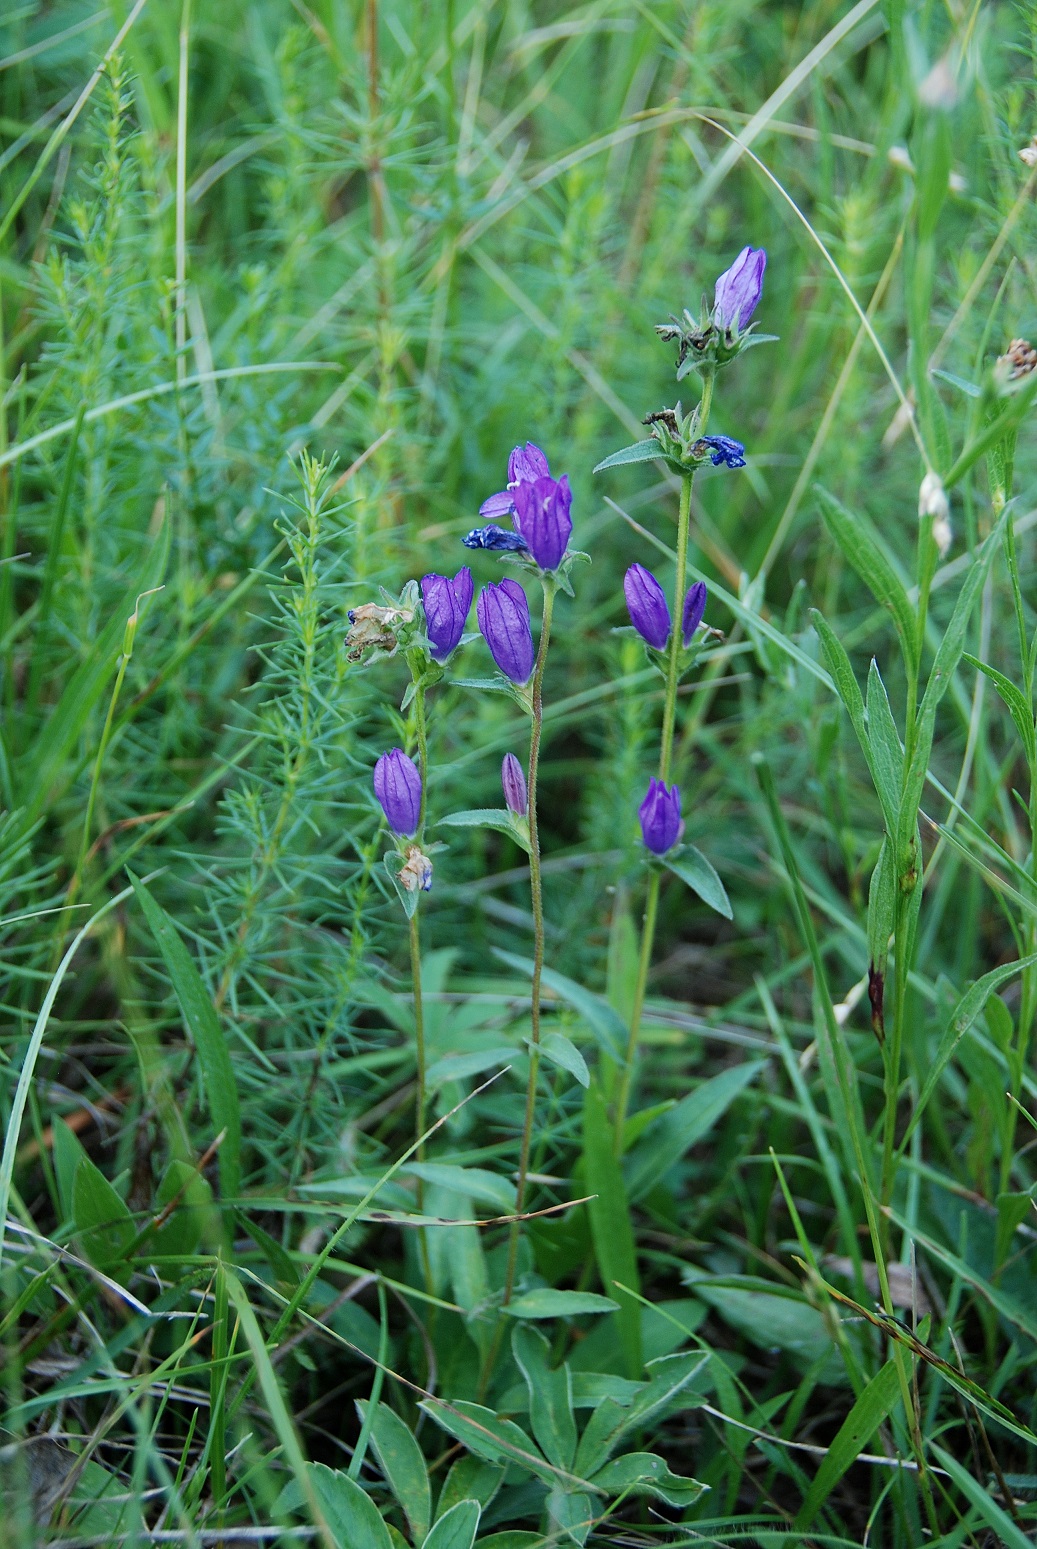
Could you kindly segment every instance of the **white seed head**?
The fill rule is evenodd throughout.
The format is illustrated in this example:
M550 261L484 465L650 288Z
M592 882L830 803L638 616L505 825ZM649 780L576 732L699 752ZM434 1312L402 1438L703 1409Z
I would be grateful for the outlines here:
M918 509L919 519L931 517L936 521L947 521L949 514L949 502L941 479L934 471L928 471L920 484Z
M946 517L938 518L933 521L932 535L937 547L941 560L945 558L951 546L953 535L951 524Z
M1037 139L1034 139L1028 144L1020 149L1018 153L1019 157L1027 167L1032 168L1037 165Z

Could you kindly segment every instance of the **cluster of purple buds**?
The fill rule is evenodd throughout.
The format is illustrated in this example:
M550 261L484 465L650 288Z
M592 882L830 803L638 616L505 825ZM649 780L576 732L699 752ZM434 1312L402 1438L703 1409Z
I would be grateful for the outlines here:
M670 636L671 620L669 606L662 587L654 575L642 565L634 564L628 569L624 578L624 591L631 623L648 645L659 651L664 649ZM707 588L703 582L694 582L687 592L683 603L681 624L683 644L689 646L703 618L707 599Z
M681 817L681 794L676 784L668 787L662 780L652 778L649 783L648 790L638 812L645 847L657 855L664 855L680 841L684 827Z
M426 622L426 632L432 657L439 662L444 662L459 642L464 632L473 597L473 578L470 570L466 565L452 580L433 572L423 577L420 584Z
M482 590L477 601L477 617L480 630L500 671L515 684L524 685L532 675L535 656L528 602L523 588L511 578L505 578L498 583L489 583Z
M567 476L557 480L551 477L548 461L543 451L531 441L515 447L509 457L507 487L484 501L479 514L483 517L511 516L514 522L514 532L493 522L469 532L462 541L467 548L529 554L542 571L557 570L565 555L572 529L570 510L572 495Z

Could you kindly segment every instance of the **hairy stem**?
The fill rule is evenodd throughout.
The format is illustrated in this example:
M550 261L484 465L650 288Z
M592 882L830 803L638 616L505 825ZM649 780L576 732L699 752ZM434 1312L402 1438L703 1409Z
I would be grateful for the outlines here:
M530 878L534 931L534 961L531 996L531 1050L516 1197L516 1214L520 1215L524 1208L539 1067L541 981L544 957L544 925L541 870L537 810L538 771L543 719L542 682L550 634L554 597L554 581L545 577L542 627L532 683L532 718L528 778L528 808L530 843ZM516 1266L520 1223L516 1220L511 1224L503 1303L507 1306L513 1291Z
M675 586L659 762L659 778L665 782L670 781L682 644L682 613L686 583L693 473L689 471L682 478L678 519ZM650 877L642 928L638 972L623 1068L620 1078L615 1111L615 1149L618 1156L623 1150L623 1133L629 1101L657 922L661 875L657 868ZM703 435L708 420L713 388L713 375L707 372L704 376L698 415L698 434Z

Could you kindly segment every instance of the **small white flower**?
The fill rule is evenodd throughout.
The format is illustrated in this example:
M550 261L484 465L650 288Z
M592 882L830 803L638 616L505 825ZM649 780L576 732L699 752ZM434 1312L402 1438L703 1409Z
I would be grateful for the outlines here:
M941 479L935 472L929 470L922 481L919 492L918 514L920 520L932 518L932 535L941 559L945 557L950 547L953 535L949 518L950 512L949 501Z

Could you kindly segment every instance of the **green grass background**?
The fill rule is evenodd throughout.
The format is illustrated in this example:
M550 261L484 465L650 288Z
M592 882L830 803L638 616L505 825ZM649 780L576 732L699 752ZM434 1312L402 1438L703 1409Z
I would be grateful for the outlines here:
M356 666L344 649L347 610L430 569L454 573L481 500L503 486L509 448L531 437L574 484L574 542L593 558L559 606L547 672L542 804L551 1020L607 1083L609 1039L628 1013L642 889L635 810L653 766L662 688L623 625L622 572L636 559L671 577L677 488L656 463L591 475L674 395L672 350L652 328L701 298L746 242L769 252L759 328L775 336L720 377L710 428L746 443L746 470L706 469L695 483L691 560L713 586L707 621L727 637L682 695L678 741L688 834L720 871L734 908L727 923L675 882L665 889L625 1179L599 1163L582 1087L564 1067L545 1066L534 1151L538 1208L594 1193L635 1252L643 1310L534 1320L570 1373L580 1428L602 1396L628 1405L641 1356L700 1352L694 1383L631 1431L633 1443L709 1487L695 1502L562 1491L509 1453L460 1475L440 1502L481 1500L478 1544L1026 1544L1035 1529L1034 1260L1031 1039L1035 953L1032 420L1027 393L998 397L994 359L1037 328L1034 263L1034 9L1029 3L857 4L251 0L50 5L10 0L0 21L0 857L3 1256L4 1542L119 1543L382 1545L339 1477L351 1470L401 1542L422 1542L399 1478L353 1401L379 1401L418 1439L400 1452L437 1493L464 1450L418 1400L475 1401L504 1273L504 1228L447 1225L418 1230L370 1215L416 1209L407 1168L366 1197L409 1146L415 1061L404 920L385 878L370 766L406 733L401 660ZM451 830L422 918L436 1117L435 1161L467 1171L425 1180L424 1211L449 1222L506 1214L521 1121L532 926L523 854L499 833ZM977 579L959 647L1008 676L1018 696L956 657L938 711L919 828L925 876L911 972L898 980L896 1072L871 1027L867 967L890 933L869 895L885 813L809 620L820 609L864 686L873 657L892 706L894 766L959 593ZM431 815L498 804L500 756L526 736L514 705L448 682L431 697ZM874 582L877 553L917 616L918 487L928 464L948 482L954 543L935 568L916 686ZM532 1225L523 1238L522 1287L615 1292L582 1206ZM900 1328L882 1318L862 1181L916 1115L878 1229ZM509 1339L484 1402L541 1437ZM429 1548L472 1543L458 1516ZM486 675L486 648L470 644L459 672ZM823 521L818 483L849 515ZM887 728L873 683L867 725ZM500 567L475 555L477 584Z

